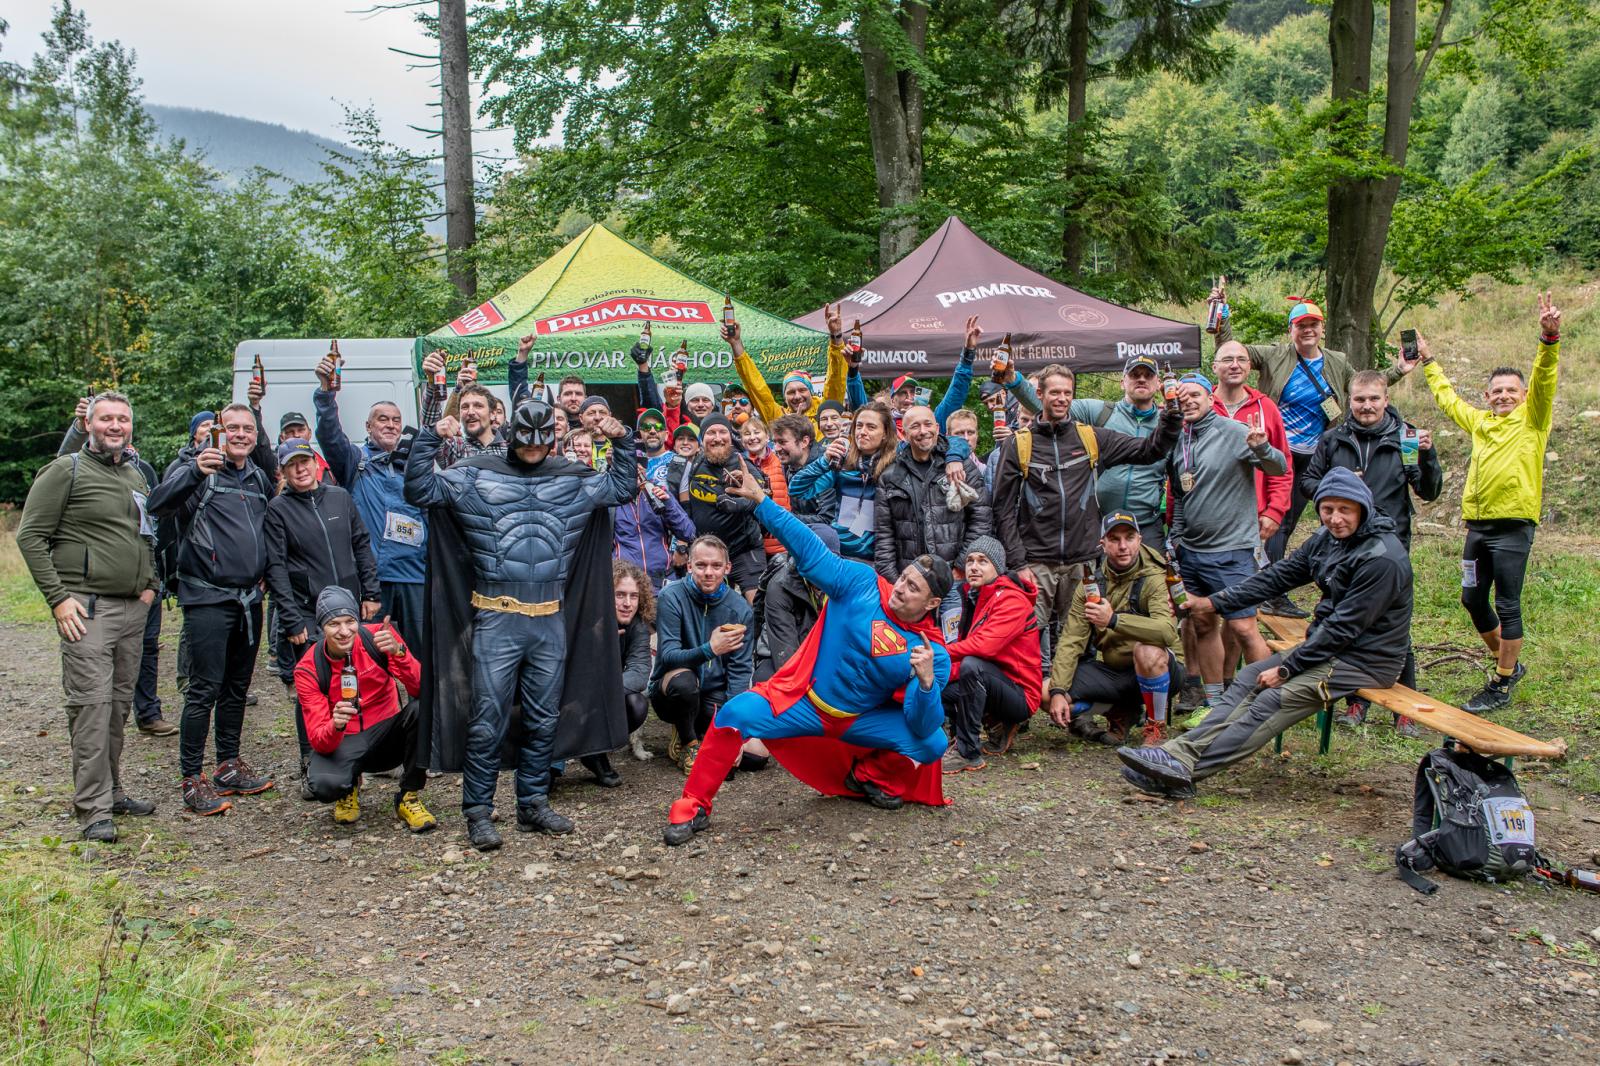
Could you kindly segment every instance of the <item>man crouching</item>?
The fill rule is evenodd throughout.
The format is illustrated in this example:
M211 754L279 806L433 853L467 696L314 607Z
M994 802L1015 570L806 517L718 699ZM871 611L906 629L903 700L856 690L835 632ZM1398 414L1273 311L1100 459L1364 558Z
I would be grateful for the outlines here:
M1261 604L1313 580L1322 594L1305 641L1287 653L1277 653L1244 668L1202 724L1159 747L1119 748L1124 777L1143 792L1176 799L1194 795L1194 783L1247 758L1284 730L1361 688L1383 688L1395 685L1409 648L1412 607L1412 574L1408 553L1395 535L1393 521L1375 509L1368 486L1354 472L1341 468L1329 471L1316 488L1315 501L1322 528L1293 553L1238 585L1209 597L1189 597L1189 610L1202 614L1228 612Z
M413 698L421 691L420 666L386 618L382 625L361 625L357 600L341 586L329 586L319 594L314 611L322 637L301 659L295 671L295 683L312 751L307 773L310 789L317 801L334 803L334 821L347 824L358 820L361 775L403 767L395 803L396 815L413 833L431 831L438 823L418 796L427 776L417 760L418 720L414 702L401 709L394 682L399 681Z

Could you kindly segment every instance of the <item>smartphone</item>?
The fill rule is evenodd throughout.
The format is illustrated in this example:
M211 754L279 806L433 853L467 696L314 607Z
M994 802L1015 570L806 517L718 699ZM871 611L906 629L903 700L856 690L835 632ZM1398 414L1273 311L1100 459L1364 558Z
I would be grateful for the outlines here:
M1413 362L1418 358L1417 333L1415 329L1403 329L1400 333L1401 352L1403 359L1407 362Z

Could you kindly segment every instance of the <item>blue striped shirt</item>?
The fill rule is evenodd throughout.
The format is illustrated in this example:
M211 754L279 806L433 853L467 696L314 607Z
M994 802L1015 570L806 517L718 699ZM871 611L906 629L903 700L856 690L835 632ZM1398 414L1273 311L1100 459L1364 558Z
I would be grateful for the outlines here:
M1291 370L1278 402L1288 440L1292 450L1300 452L1314 451L1320 437L1329 424L1321 406L1324 398L1333 394L1322 374L1324 359L1319 355L1313 360L1302 360Z

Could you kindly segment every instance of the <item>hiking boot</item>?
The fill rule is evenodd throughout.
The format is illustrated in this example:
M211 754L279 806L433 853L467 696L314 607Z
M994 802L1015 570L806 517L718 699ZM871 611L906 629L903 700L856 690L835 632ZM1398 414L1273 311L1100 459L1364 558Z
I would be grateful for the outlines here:
M1124 746L1118 749L1116 754L1121 762L1141 774L1154 779L1164 788L1169 790L1193 786L1192 776L1187 767L1173 755L1161 747L1137 748Z
M1147 721L1143 727L1141 743L1143 747L1159 746L1167 740L1166 726L1165 722Z
M1197 793L1192 785L1177 788L1169 787L1159 781L1128 766L1119 768L1124 779L1144 793L1167 799L1182 800L1194 798Z
M952 746L947 751L942 761L942 772L946 775L980 771L986 768L987 762L982 753L969 757L961 753L957 747Z
M697 801L685 797L673 802L669 811L669 822L663 833L663 842L670 847L677 847L686 843L709 826L709 814Z
M544 798L539 798L528 804L517 804L517 830L524 832L537 832L549 835L565 835L574 831L574 822L555 811Z
M614 769L607 754L602 753L597 755L585 756L579 760L593 775L596 783L603 788L614 788L620 786L623 782L622 776Z
M360 812L359 797L359 785L351 789L349 793L334 802L333 819L336 824L352 824L358 820Z
M184 778L181 787L183 802L186 808L197 814L205 816L223 813L231 809L231 802L219 798L211 783L204 774Z
M481 852L486 852L499 849L503 842L491 819L491 807L475 807L464 811L467 823L469 842L473 848Z
M1279 595L1259 605L1258 610L1262 613L1291 618L1304 619L1309 617L1308 613L1295 604L1287 595Z
M988 740L981 748L982 755L1003 756L1010 751L1022 724L1021 722L1005 723L994 722L987 733Z
M742 752L737 765L738 770L748 773L754 773L762 771L768 767L770 760L770 756Z
M701 740L692 740L681 745L676 761L683 773L687 775L692 772L701 744Z
M305 801L316 801L316 796L309 778L309 758L302 758L300 766L300 774L299 797Z
M1395 715L1394 731L1401 736L1412 739L1420 739L1423 735L1423 729L1415 720L1403 715Z
M1364 699L1357 698L1349 701L1343 709L1336 714L1335 719L1339 725L1349 728L1359 728L1365 724L1370 702Z
M274 787L274 781L270 778L257 775L249 765L241 758L235 758L219 763L213 778L216 790L219 795L251 795L261 793Z
M1206 697L1202 679L1197 676L1186 675L1180 687L1175 706L1179 710L1192 710L1208 702Z
M395 807L396 815L412 833L423 833L431 831L437 827L437 820L423 803L418 792L409 790L398 797Z
M152 802L135 798L124 794L115 798L112 807L112 815L140 817L154 815L157 806Z
M82 838L87 841L110 844L117 842L118 834L114 822L110 819L103 819L92 823L82 829Z
M1509 677L1496 673L1478 694L1461 707L1464 711L1475 714L1481 714L1502 709L1510 704L1513 689L1526 673L1526 667L1519 662Z
M868 803L879 809L891 811L900 809L904 802L901 797L889 794L872 782L858 779L852 769L844 778L843 784L846 789L864 797Z
M147 721L142 721L137 724L138 731L143 734L155 737L166 737L176 735L180 730L175 723L169 722L162 717L158 716Z
M675 764L680 763L683 743L675 727L669 732L666 757Z
M246 694L244 705L247 707L257 706L259 701L257 693L251 691Z

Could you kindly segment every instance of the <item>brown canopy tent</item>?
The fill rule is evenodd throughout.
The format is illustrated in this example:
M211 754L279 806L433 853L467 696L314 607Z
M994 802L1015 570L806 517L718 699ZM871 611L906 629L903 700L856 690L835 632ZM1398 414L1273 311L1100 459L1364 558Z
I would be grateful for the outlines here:
M1147 314L1091 297L1027 268L1005 256L952 216L927 240L882 275L841 299L845 329L859 317L866 349L862 373L876 378L907 373L951 374L962 346L966 316L979 314L985 350L979 357L980 373L993 347L1010 331L1016 363L1025 374L1057 361L1082 371L1119 371L1127 358L1140 353L1180 368L1200 365L1200 328L1194 325ZM794 321L813 329L826 329L822 309Z

